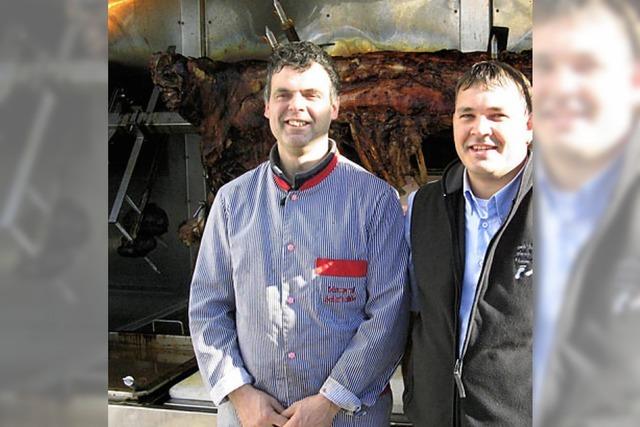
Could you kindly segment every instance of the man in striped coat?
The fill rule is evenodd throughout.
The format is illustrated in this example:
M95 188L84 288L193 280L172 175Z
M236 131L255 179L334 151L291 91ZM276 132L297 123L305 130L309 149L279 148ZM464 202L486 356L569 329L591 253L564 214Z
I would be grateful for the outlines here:
M388 184L341 156L328 136L330 122L339 115L339 79L328 54L308 41L282 45L271 57L265 91L265 113L277 142L268 161L222 187L213 203L203 237L191 287L190 312L191 333L200 371L218 410L218 426L388 426L392 402L388 382L401 356L407 329L406 285L408 249L403 239L403 217L397 194Z

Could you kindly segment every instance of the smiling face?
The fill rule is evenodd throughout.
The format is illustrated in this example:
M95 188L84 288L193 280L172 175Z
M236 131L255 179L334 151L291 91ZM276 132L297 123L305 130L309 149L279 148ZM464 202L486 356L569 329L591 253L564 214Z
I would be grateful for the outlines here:
M328 144L328 132L331 121L338 117L339 101L331 96L332 85L329 76L322 66L314 62L310 67L303 71L286 66L272 76L269 100L265 104L265 115L269 120L270 128L278 143L278 150L284 150L293 155L299 155L312 150L322 144Z
M503 85L489 87L477 84L458 92L453 120L454 140L457 154L465 166L472 181L482 182L501 181L517 173L519 166L526 160L528 144L532 138L531 118L526 108L526 102L514 83L507 83Z
M536 24L535 34L533 95L535 108L536 138L545 160L562 163L564 168L573 165L597 165L616 153L618 148L624 143L633 123L634 112L638 104L638 94L640 86L640 67L634 58L631 41L626 34L621 21L604 7L594 6L579 12Z

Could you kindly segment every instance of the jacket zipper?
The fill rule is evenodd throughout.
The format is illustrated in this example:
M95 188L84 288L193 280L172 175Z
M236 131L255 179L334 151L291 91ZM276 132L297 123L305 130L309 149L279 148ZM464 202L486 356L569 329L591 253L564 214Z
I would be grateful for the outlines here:
M454 377L458 390L458 394L460 398L466 398L466 393L462 379L463 367L463 360L468 347L468 341L472 332L473 324L472 320L476 317L477 307L480 293L486 285L484 277L489 274L486 270L487 268L487 263L490 253L492 259L495 252L495 248L502 235L512 219L519 204L516 199L513 203L508 217L490 241L484 258L483 265L476 290L469 320L469 325L465 334L463 347L454 367Z
M455 310L453 332L455 337L454 342L454 352L457 353L458 349L458 315L460 302L461 274L460 269L464 269L464 265L460 265L461 258L459 242L459 232L458 215L459 206L451 205L451 203L447 203L447 209L452 235L458 249L453 255L454 257L453 263L454 277L456 283L455 302L454 306ZM465 398L466 394L462 380L462 359L457 357L455 364L453 373L459 398ZM443 191L443 198L447 199L447 193Z
M462 381L462 359L458 358L455 363L454 372L454 377L458 391L458 396L461 398L465 398L466 394L463 382Z

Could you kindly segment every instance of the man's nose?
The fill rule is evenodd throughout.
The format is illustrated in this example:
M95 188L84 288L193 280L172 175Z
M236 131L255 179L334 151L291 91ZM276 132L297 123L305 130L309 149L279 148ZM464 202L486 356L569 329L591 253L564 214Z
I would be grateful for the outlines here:
M289 101L289 109L293 111L298 111L303 110L305 105L304 100L304 98L301 93L294 93L291 97Z
M480 115L475 121L471 130L472 135L481 136L486 136L492 134L492 128L491 121L487 117Z

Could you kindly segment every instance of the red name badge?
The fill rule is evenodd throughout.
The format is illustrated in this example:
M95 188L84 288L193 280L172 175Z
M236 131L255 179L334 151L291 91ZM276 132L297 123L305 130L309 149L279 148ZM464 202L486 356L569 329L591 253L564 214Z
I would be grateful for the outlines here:
M316 274L322 276L353 277L365 277L367 273L368 262L364 260L331 259L319 258L316 260L315 271Z

